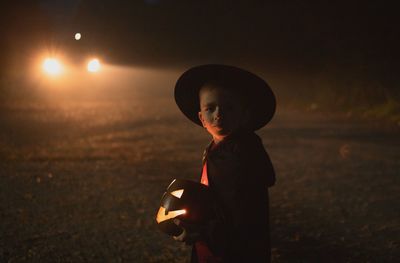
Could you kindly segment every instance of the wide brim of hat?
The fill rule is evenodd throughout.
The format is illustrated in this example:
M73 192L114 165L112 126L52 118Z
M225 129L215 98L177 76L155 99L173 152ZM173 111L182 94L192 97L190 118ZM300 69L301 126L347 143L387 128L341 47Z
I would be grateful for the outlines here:
M216 64L207 64L191 68L182 74L176 83L174 94L176 103L185 116L198 125L203 126L197 114L200 110L199 103L199 91L202 86L208 82L216 81L219 83L225 83L224 88L240 89L240 94L244 94L249 101L250 118L246 126L250 129L254 131L259 129L266 125L272 118L275 112L276 106L276 102L274 94L268 84L260 77L246 70L232 66Z

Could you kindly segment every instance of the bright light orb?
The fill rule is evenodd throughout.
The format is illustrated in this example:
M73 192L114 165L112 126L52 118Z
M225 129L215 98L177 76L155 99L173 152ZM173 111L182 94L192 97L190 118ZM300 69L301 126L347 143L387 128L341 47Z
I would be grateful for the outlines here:
M87 70L90 72L94 73L99 71L100 69L100 63L98 59L93 59L89 61L87 65Z
M81 34L80 33L76 33L75 35L75 39L78 40L82 39L81 38Z
M60 62L56 59L52 58L48 58L44 60L43 65L43 69L47 74L55 76L60 74L62 70L62 69Z

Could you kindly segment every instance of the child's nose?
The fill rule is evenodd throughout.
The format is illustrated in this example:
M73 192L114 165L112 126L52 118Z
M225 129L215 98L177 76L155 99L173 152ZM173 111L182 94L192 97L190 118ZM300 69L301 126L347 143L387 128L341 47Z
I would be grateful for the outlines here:
M214 119L217 120L222 118L223 112L221 107L217 107L215 112Z

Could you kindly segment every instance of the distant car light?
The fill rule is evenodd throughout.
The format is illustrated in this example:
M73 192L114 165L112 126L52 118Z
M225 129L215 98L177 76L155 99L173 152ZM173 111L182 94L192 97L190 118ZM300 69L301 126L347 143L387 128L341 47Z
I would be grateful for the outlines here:
M100 69L100 63L98 59L93 59L89 61L87 65L87 70L90 72L98 72Z
M82 39L81 38L81 34L80 33L76 33L75 35L75 39L78 40Z
M62 71L62 67L60 63L57 59L53 58L46 58L43 63L43 69L47 74L55 76L60 74Z

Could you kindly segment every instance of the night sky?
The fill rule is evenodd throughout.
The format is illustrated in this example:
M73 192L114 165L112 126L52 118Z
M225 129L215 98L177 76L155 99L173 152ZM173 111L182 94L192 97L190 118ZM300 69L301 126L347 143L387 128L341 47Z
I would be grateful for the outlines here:
M376 1L366 1L358 3L349 1L324 3L319 1L235 1L184 1L158 0L136 1L78 1L24 1L4 7L3 25L6 47L12 50L19 45L32 47L35 42L63 45L73 41L73 34L78 31L83 33L82 45L86 45L86 49L97 49L108 55L110 60L120 63L161 64L169 65L196 62L227 62L256 65L271 68L292 67L312 70L326 63L392 63L392 59L398 56L397 47L399 43L398 16L395 7Z

